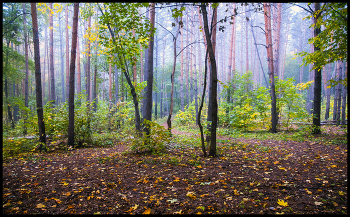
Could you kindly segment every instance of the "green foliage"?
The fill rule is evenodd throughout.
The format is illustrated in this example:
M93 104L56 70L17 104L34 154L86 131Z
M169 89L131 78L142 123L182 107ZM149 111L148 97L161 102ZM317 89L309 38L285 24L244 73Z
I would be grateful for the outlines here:
M312 63L316 63L311 70L318 69L322 69L326 64L334 62L339 61L347 62L347 2L329 2L321 5L321 10L317 11L311 15L307 16L308 19L317 18L316 24L309 27L323 28L322 29L321 33L317 36L309 39L309 44L313 44L321 50L314 51L313 53L301 52L296 55L303 57L303 65L307 65Z
M294 84L295 80L294 78L290 78L286 80L281 80L276 78L276 93L277 97L276 102L277 108L280 113L280 121L282 118L282 124L288 128L291 121L299 121L308 119L310 117L308 113L305 108L305 100L302 99L302 95L297 92L299 88L299 90L305 89L309 87L312 82L298 84L298 88Z
M184 108L184 111L179 110L177 114L175 116L174 120L175 126L188 125L195 125L196 119L196 113L195 109L194 100L189 106L187 104Z
M99 20L100 27L99 29L100 45L102 45L107 49L103 52L107 54L113 64L117 64L119 68L124 68L124 59L134 65L135 63L134 58L140 55L140 44L143 48L147 48L150 35L154 33L155 29L151 29L150 21L144 16L139 14L138 8L144 5L140 3L104 3L103 7L104 13L100 17L100 22ZM111 40L109 26L114 33L114 39ZM131 30L135 30L135 35L134 37ZM119 58L123 58L123 62L119 61Z
M132 140L132 143L131 150L137 153L144 153L161 154L165 149L165 143L170 141L170 135L169 131L164 128L164 127L154 122L145 119L143 123L149 125L151 130L150 135L146 135L144 131L142 137L137 137Z

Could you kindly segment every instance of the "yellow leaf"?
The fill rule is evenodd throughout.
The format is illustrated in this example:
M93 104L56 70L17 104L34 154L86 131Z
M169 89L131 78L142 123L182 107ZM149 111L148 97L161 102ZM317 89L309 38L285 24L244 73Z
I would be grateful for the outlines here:
M195 192L187 192L186 196L192 198L192 199L196 199Z
M340 195L344 195L345 193L343 191L339 191L338 194Z
M41 204L37 204L36 208L44 208L46 206L44 205L40 203Z
M281 200L279 198L277 203L282 206L288 206L288 203L286 202L283 201L285 200Z
M180 211L172 213L175 214L183 214L181 209Z
M135 204L135 206L130 208L134 209L132 210L136 210L137 209L139 205Z
M200 164L199 166L195 166L198 168L202 168L202 166Z
M142 214L151 214L151 209L149 208L145 210Z

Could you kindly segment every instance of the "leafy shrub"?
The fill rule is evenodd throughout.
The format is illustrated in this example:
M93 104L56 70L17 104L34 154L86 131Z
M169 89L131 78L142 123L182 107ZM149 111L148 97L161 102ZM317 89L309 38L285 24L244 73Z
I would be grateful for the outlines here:
M162 126L152 121L146 120L145 119L143 124L145 124L151 127L150 135L146 135L144 131L143 133L143 137L139 137L133 138L132 143L131 150L138 153L145 153L149 152L153 154L158 154L162 153L165 149L165 143L170 141L170 134L168 130L167 130Z

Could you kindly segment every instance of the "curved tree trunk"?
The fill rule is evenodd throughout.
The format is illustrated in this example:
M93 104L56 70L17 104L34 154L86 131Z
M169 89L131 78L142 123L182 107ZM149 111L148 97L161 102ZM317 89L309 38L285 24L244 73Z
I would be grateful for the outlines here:
M212 35L210 35L209 31L207 13L205 4L201 4L201 8L203 17L204 28L207 44L211 66L211 88L209 94L211 95L211 99L212 109L210 113L208 113L211 117L212 122L211 127L210 134L211 132L210 139L210 145L209 156L216 156L216 138L217 116L218 107L217 98L217 70L215 58L215 45L212 41L214 42L216 39L216 26L213 28ZM214 8L213 13L214 18L213 19L213 24L216 24L217 8ZM210 37L212 37L212 40L210 40Z
M173 68L171 76L171 92L170 106L169 113L167 121L168 129L168 130L171 135L171 128L172 128L171 124L171 120L173 109L173 104L174 86L174 77L176 65L176 42L178 35L179 34L181 25L179 24L177 25L179 25L175 38L173 39L174 47L173 67ZM182 21L182 17L181 16L180 21Z

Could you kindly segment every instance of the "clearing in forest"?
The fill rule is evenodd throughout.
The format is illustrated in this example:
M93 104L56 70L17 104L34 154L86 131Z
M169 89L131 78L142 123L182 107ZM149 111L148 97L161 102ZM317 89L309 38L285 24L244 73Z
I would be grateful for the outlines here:
M182 135L176 130L177 134L167 146L167 151L161 155L148 155L130 154L127 143L117 144L110 148L90 148L67 151L29 155L25 157L5 159L3 163L3 213L30 214L66 214L70 213L79 214L199 214L230 213L234 214L259 213L277 214L282 213L314 214L323 213L339 213L347 214L347 145L341 142L341 136L324 137L317 140L300 142L266 139L218 138L218 158L203 158L199 147L193 146L197 136Z

